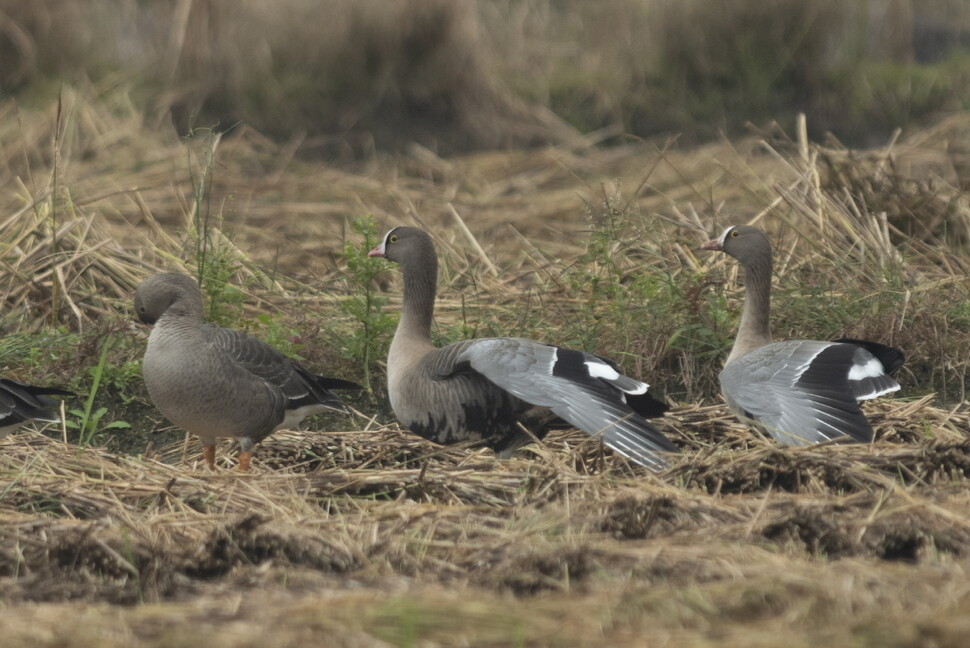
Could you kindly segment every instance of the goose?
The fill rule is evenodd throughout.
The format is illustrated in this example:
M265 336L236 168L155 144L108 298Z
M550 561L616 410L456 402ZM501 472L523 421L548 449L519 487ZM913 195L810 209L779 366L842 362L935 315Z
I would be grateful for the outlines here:
M770 240L763 230L752 226L730 226L718 238L703 245L703 249L722 251L738 260L743 267L747 294L736 340L719 376L722 393L731 410L744 421L753 422L783 444L802 446L842 437L865 443L873 441L873 430L857 403L899 390L900 386L891 376L903 362L902 351L873 342L849 339L830 341L795 340L772 342L769 324L772 253Z
M242 472L249 471L253 447L275 430L294 426L306 417L328 410L348 413L347 407L330 389L362 389L357 383L316 376L269 345L241 331L221 327L204 321L202 293L194 278L178 273L160 273L145 279L136 289L134 301L137 317L152 328L143 360L143 377L151 399L156 408L176 425L197 436L202 442L204 459L209 469L214 469L216 438L235 437L240 447L238 466Z
M678 452L675 446L643 417L661 416L668 407L647 394L648 385L621 374L616 364L604 357L521 338L481 338L457 342L441 348L434 347L431 337L437 274L437 255L431 238L424 230L403 226L388 230L381 243L367 254L371 257L383 257L402 266L404 291L401 316L389 349L387 363L389 400L396 417L405 428L422 437L445 445L469 440L492 448L503 459L534 438L542 438L550 428L570 424L603 441L606 446L635 462L657 471L667 463L663 453Z
M0 378L0 439L5 437L26 422L33 420L52 423L61 422L58 417L48 412L46 408L57 405L57 401L48 397L53 395L62 396L73 396L73 392L51 387L42 387L26 384L7 378Z

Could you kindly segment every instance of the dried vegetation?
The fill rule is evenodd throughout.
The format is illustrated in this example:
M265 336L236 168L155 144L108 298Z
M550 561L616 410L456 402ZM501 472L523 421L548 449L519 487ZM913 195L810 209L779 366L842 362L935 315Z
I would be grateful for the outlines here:
M642 143L604 150L577 147L439 158L422 149L350 171L308 161L246 129L221 140L182 142L145 129L120 95L106 92L94 99L66 91L60 107L33 114L7 103L0 118L0 198L5 330L95 330L127 309L133 283L157 268L194 270L197 210L208 209L218 237L237 259L232 280L247 292L246 313L303 311L288 322L317 322L322 336L354 325L338 310L351 288L338 251L355 240L346 223L353 216L371 212L381 224L416 223L435 229L443 258L439 327L443 338L500 331L577 344L616 356L629 371L663 387L676 406L661 424L684 451L664 474L655 475L621 461L578 433L561 433L505 462L472 448L440 448L363 415L347 430L279 433L259 448L254 475L202 471L195 441L132 455L79 447L29 432L0 441L0 617L7 645L296 645L321 640L346 646L525 645L776 645L781 632L791 645L962 646L969 628L970 420L964 399L970 353L966 234L970 229L961 163L947 143L966 138L970 117L959 114L865 154L773 134L690 149ZM756 222L772 230L778 249L778 335L876 337L907 350L903 397L868 405L878 438L872 446L778 447L744 429L715 401L714 377L739 309L732 264L700 255L696 245L727 223ZM201 166L211 150L217 153L205 201L195 200ZM52 363L41 377L54 381L73 370ZM391 271L378 287L397 295L397 275ZM310 362L324 357L304 346Z
M835 445L793 451L753 439L718 406L675 410L669 423L684 433L690 420L717 421L718 433L699 450L690 449L664 474L654 475L607 455L579 433L563 433L509 461L498 461L486 451L443 449L388 427L333 433L280 433L264 444L254 475L204 472L198 452L173 445L158 458L121 456L24 433L5 441L0 468L5 477L0 519L4 627L25 641L68 641L67 626L49 624L54 614L72 614L72 627L109 646L137 639L151 646L189 639L180 619L191 610L198 635L221 646L243 633L255 644L279 640L286 646L308 633L329 628L350 644L407 645L409 623L432 645L503 644L520 635L527 645L581 645L601 633L617 645L637 645L637 634L699 646L719 635L755 645L789 625L811 641L850 639L856 627L884 633L885 614L905 609L907 624L929 623L955 646L957 630L929 621L938 615L960 629L968 590L964 572L970 541L966 482L970 469L966 435L860 447ZM889 406L876 413L880 435L905 431L911 420ZM967 426L966 417L923 407L920 416L927 427ZM581 612L581 618L555 628L551 619ZM462 616L462 623L440 617L443 610Z

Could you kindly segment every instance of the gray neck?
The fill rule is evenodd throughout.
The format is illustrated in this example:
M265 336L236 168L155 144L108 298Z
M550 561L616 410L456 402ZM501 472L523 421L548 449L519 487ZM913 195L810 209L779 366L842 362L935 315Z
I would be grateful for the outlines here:
M433 249L417 257L409 260L402 268L404 281L402 312L397 331L412 338L421 338L430 341L436 291L437 259Z
M770 315L770 298L772 267L770 256L766 258L756 259L744 264L746 294L744 308L735 342L726 364L742 356L755 349L770 343L771 339L769 319Z

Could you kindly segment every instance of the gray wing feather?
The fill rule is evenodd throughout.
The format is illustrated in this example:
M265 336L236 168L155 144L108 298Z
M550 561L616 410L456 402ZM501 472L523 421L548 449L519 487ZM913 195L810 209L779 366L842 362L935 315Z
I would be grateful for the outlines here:
M206 324L207 338L220 349L227 359L251 374L259 378L281 387L289 383L295 374L292 362L281 353L267 344L243 332Z
M768 432L780 442L789 445L807 445L848 435L859 441L871 441L873 430L858 406L854 389L849 380L849 373L855 361L853 349L834 349L834 343L815 341L791 341L771 344L753 351L726 366L720 375L722 390L730 406L740 415L753 418Z
M458 348L450 360L450 370L466 364L495 384L515 396L533 405L547 407L554 413L588 434L601 437L607 446L641 464L656 468L665 465L659 452L676 452L676 448L655 428L634 412L621 400L619 391L613 392L598 380L587 384L554 375L554 368L559 351L557 347L521 338L486 338L471 341ZM599 360L595 356L589 355L589 360ZM623 377L627 381L640 385L631 379Z
M313 384L313 376L299 365L271 346L243 332L207 324L204 328L211 343L215 344L223 353L227 360L257 379L267 383L272 391L278 391L285 400L285 409L291 409L309 404L308 400L327 408L342 412L346 410L339 398L328 391Z

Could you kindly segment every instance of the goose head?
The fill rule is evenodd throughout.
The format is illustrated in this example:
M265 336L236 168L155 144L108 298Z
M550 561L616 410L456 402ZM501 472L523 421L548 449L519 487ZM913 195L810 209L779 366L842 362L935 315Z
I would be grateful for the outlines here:
M388 260L405 266L412 261L436 257L432 240L428 234L421 229L405 226L399 226L388 231L380 244L368 253L368 257L382 257Z
M197 283L189 276L177 273L160 273L146 279L137 287L134 302L137 318L146 325L153 325L175 304L182 304L185 310L202 311L202 298L200 289Z
M765 232L759 228L751 226L741 225L726 228L720 237L703 245L702 249L709 250L722 251L736 259L744 265L757 261L770 260L771 254L771 243Z

